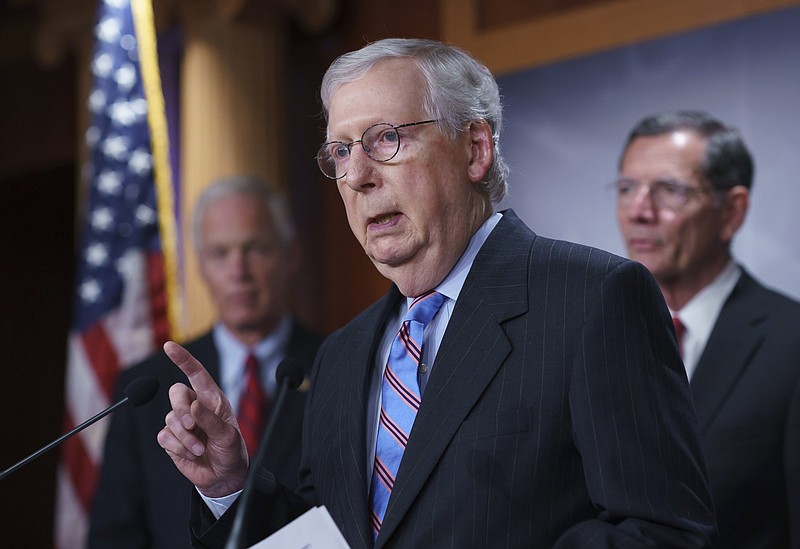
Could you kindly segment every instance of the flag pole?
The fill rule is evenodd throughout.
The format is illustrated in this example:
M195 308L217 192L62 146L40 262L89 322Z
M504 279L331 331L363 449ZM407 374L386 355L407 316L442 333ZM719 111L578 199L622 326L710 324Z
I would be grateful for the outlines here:
M139 51L140 67L145 95L148 103L148 113L147 118L150 131L157 199L159 226L164 262L165 283L167 300L167 317L169 321L169 334L172 339L181 340L183 335L182 302L182 295L180 282L179 263L180 252L175 210L171 164L169 160L169 142L164 98L160 77L153 9L151 0L130 0Z

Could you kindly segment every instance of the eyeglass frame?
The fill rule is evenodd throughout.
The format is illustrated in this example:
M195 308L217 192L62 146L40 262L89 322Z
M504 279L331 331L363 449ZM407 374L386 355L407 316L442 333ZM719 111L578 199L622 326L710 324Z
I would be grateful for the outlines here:
M316 156L318 166L325 177L332 180L337 180L341 179L347 175L347 171L337 177L333 177L327 174L323 168L321 155L326 154L332 158L328 151L331 144L338 144L344 146L348 152L348 165L352 152L352 147L356 144L360 144L366 155L372 160L379 163L389 162L396 157L400 150L401 134L398 130L401 128L417 126L436 122L440 119L431 119L427 120L400 124L394 124L387 122L380 122L373 124L366 128L362 134L360 139L347 143L340 141L330 141L323 144L320 148ZM380 160L373 157L368 147L364 146L363 140L365 135L372 129L382 125L389 126L392 130L396 131L398 136L396 149L394 153L386 159Z
M643 186L646 187L648 195L659 207L675 211L686 206L689 196L693 194L697 195L702 194L717 194L718 196L730 189L730 187L720 188L709 188L692 185L685 181L672 178L664 178L649 182L645 182L632 178L621 177L610 184L610 188L615 192L617 203L621 202L621 194L620 184L626 182L635 186L625 205L630 205L635 197L639 194ZM677 206L672 206L664 204L662 199L657 198L658 189L671 189L680 191L681 203Z

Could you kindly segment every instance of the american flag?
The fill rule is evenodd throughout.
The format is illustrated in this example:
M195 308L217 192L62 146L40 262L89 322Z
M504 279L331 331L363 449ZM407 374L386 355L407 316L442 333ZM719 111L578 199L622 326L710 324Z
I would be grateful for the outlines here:
M165 223L174 229L171 198L168 215L159 215L159 201L164 202L163 190L158 188L151 135L148 124L149 109L142 77L143 53L141 31L137 38L130 0L105 0L100 6L95 33L96 41L91 67L94 83L88 102L92 120L86 136L90 153L85 218L77 265L73 320L68 343L64 429L70 429L110 405L118 371L149 355L169 337L167 289L170 285L162 245ZM98 476L107 425L106 419L65 442L58 471L55 528L55 546L60 549L82 548L85 544L89 511Z

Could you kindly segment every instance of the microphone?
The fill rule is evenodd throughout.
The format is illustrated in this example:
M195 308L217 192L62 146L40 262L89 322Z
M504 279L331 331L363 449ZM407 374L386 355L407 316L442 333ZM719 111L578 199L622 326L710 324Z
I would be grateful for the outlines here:
M267 454L268 447L287 393L289 389L297 389L304 380L303 364L295 358L287 357L279 365L276 372L276 379L278 383L277 396L256 454L251 462L243 488L231 531L224 549L241 549L243 536L245 529L246 516L252 496L253 487L257 480L257 470Z
M1 480L46 452L82 430L98 421L130 400L134 407L140 406L150 401L157 393L159 386L159 382L155 377L145 376L131 381L123 391L125 397L113 405L107 408L60 437L4 471L0 475Z

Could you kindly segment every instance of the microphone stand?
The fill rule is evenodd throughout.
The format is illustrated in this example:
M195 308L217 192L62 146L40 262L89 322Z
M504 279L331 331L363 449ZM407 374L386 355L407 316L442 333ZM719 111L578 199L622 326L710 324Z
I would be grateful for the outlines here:
M134 380L127 385L124 391L125 397L113 405L105 409L58 438L4 471L0 475L1 480L19 469L82 430L98 421L129 401L136 407L148 402L155 396L159 384L156 378L146 376Z
M256 454L250 463L247 476L241 493L238 499L238 506L231 531L224 549L242 549L241 543L244 536L246 521L246 515L252 499L253 488L257 475L257 470L264 459L286 396L290 387L296 389L302 379L302 370L300 370L300 382L296 378L296 372L289 373L285 376L281 370L277 375L280 379L276 399L265 430ZM289 359L284 361L286 368L299 368L295 360Z
M0 480L11 474L31 461L37 458L49 450L59 445L65 440L101 419L127 402L127 397L112 406L102 411L52 442L48 444L13 466L0 473Z

